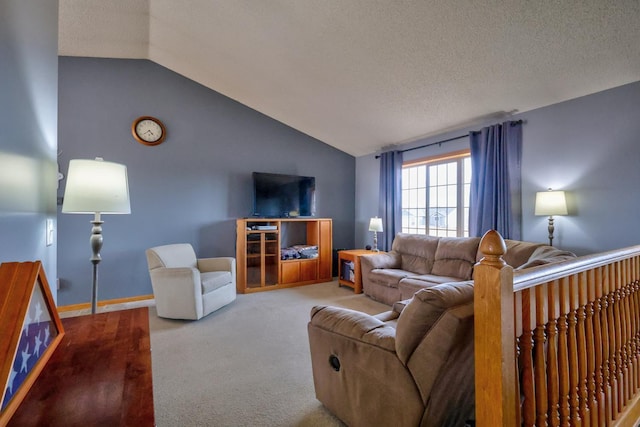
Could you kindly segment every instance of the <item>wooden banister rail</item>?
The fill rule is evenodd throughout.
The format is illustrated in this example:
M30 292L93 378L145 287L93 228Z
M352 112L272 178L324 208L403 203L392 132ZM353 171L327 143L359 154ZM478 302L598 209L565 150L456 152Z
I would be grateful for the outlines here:
M636 426L640 420L640 246L605 252L559 263L515 272L501 260L506 250L502 236L491 230L483 238L479 248L485 257L475 266L475 310L476 420L478 426Z

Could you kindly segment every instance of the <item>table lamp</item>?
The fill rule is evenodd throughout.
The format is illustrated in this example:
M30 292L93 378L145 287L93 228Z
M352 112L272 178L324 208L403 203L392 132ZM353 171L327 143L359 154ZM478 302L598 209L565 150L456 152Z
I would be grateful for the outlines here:
M567 215L568 211L567 210L566 200L564 191L553 191L550 187L548 191L536 192L535 211L535 215L548 215L549 217L548 221L549 245L552 246L553 235L554 231L554 222L553 215Z
M373 246L372 250L376 252L380 252L377 246L377 233L383 231L382 219L377 217L375 217L370 219L369 231L373 231Z

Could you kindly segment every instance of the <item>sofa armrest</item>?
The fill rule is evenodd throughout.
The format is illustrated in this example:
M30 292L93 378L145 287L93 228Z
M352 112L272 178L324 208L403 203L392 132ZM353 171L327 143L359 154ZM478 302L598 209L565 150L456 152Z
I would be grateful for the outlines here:
M314 306L311 311L311 317L310 324L317 327L336 334L379 347L395 353L395 328L386 324L382 321L371 315L353 310L343 308L328 306Z
M407 305L410 303L412 298L407 299L395 302L392 307L392 311L398 315L396 316L399 316Z
M165 291L173 289L179 289L181 293L187 292L191 294L201 293L200 274L199 270L196 268L185 267L173 268L168 268L163 267L150 270L150 275L154 288L156 287L161 291Z
M386 253L377 253L364 255L360 257L360 266L361 276L363 279L363 287L368 278L372 270L380 268L400 268L401 264L401 258L399 253L393 251Z
M198 269L202 272L223 271L228 271L232 273L232 276L235 276L236 270L236 262L235 258L231 257L216 257L214 258L201 258L197 260L197 265Z
M236 273L236 259L232 257L213 257L211 258L203 258L197 259L197 266L201 273L205 273L217 271L229 271L231 275L234 288L235 287L237 278Z
M196 319L202 316L202 288L200 278L200 272L195 268L184 267L178 268L166 268L163 267L150 270L150 276L157 310L163 317L184 318L184 313L191 313L193 317L189 317Z
M575 254L571 252L562 250L549 246L544 245L535 249L532 254L526 262L515 269L516 270L523 270L528 268L560 262L576 258Z
M367 267L369 271L373 269L380 268L401 268L401 259L400 254L394 251L385 253L375 253L363 255L360 257L361 263L361 270Z

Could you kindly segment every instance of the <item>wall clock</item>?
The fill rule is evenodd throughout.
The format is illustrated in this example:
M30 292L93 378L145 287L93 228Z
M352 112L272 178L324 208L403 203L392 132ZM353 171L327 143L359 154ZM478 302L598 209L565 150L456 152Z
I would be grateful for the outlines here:
M166 130L164 125L159 119L149 116L143 116L136 119L132 124L131 131L132 129L132 134L136 140L142 144L152 146L161 144L164 140L166 136Z

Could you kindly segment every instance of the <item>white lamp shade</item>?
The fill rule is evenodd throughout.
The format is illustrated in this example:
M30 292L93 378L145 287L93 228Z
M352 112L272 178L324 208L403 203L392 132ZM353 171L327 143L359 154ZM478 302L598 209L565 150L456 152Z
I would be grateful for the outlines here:
M94 160L75 159L70 161L62 209L62 213L92 213L127 214L131 213L126 166L119 164L98 159Z
M373 218L371 218L369 227L369 231L382 232L383 230L382 219L377 217Z
M545 191L536 193L535 215L546 215L550 216L557 215L567 215L568 211L567 210L566 200L564 191Z

